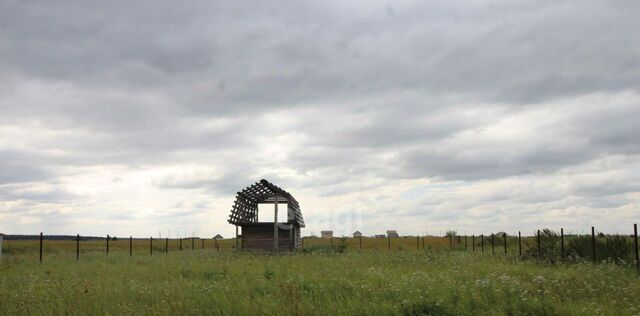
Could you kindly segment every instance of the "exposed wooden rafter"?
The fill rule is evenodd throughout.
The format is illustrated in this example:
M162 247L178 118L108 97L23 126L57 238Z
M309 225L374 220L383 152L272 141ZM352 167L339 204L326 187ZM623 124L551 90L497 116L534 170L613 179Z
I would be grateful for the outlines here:
M235 202L231 210L228 222L235 225L241 225L244 223L253 223L257 222L258 208L258 203L264 203L273 202L277 196L279 202L284 202L288 204L288 208L293 211L294 217L293 221L288 222L299 227L305 227L305 225L298 202L286 191L262 178L262 180L248 187L237 193Z

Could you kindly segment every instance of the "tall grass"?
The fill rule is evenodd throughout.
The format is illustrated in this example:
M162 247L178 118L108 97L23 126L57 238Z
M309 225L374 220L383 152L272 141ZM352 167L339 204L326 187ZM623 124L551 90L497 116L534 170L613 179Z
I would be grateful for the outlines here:
M551 265L517 260L511 257L456 251L429 250L423 251L358 251L301 253L276 256L225 251L217 252L209 248L151 256L139 254L130 257L127 251L115 251L108 256L98 251L86 252L79 262L65 250L50 254L41 265L28 252L7 254L0 265L0 314L7 315L86 315L91 314L140 315L150 314L171 315L197 314L208 315L319 315L351 314L364 315L499 315L503 314L522 315L560 314L565 315L632 315L640 312L640 279L635 271L612 264L595 265L584 263Z

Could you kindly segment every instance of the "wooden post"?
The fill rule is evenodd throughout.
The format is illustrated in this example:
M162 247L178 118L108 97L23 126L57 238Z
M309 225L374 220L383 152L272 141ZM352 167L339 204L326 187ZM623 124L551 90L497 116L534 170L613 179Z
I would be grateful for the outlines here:
M640 271L640 265L638 245L637 226L637 224L634 224L634 248L636 264L636 268Z
M522 232L518 231L518 239L519 253L519 257L522 257L522 250L521 237L521 233Z
M475 234L472 234L472 252L475 252Z
M561 228L561 259L564 260L564 237L563 228Z
M41 231L40 235L39 250L39 259L40 263L42 263L43 253L43 234Z
M492 250L492 254L495 254L495 247L494 238L495 240L494 235L494 233L492 233L491 236L491 242Z
M362 236L360 236L359 239L359 249L362 249Z
M295 227L292 227L289 231L289 250L294 250L295 246L294 233Z
M419 246L419 236L416 236L416 243L417 249L418 251L420 247Z
M150 254L152 257L153 251L153 237L150 237Z
M504 245L504 253L507 254L507 238L506 233L503 233Z
M205 247L205 243L204 239L201 239L202 247L203 250Z
M423 236L422 239L422 248L424 251L425 247L425 236Z
M168 238L165 238L165 254L168 254Z
M76 259L78 262L79 258L79 250L80 236L81 235L77 234L76 243Z
M132 236L130 236L129 242L130 250L129 248L130 252L130 256L132 256Z
M537 233L537 241L538 253L538 257L541 257L541 240L540 231L538 228Z
M592 251L593 263L596 263L596 246L595 231L594 226L591 227L592 237Z
M451 233L449 236L450 248L451 250L453 247L453 241Z
M195 237L192 237L192 249L191 247L192 250L195 249Z
M236 225L236 230L235 245L236 243L235 247L235 251L239 251L239 236L238 225Z
M182 238L179 238L179 250L182 251Z
M481 236L481 253L484 253L484 237L482 233Z
M111 236L107 235L106 240L106 253L108 256L109 252L109 245L110 237Z
M392 237L388 236L388 251L392 250L391 249L391 238Z
M276 195L274 199L275 208L274 215L274 249L273 247L274 254L277 254L278 250L278 196Z

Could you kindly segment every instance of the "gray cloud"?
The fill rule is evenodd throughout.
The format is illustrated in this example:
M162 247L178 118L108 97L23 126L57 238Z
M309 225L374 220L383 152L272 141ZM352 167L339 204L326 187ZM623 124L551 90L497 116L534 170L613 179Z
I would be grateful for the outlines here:
M292 191L329 199L352 198L339 212L358 209L385 217L396 212L449 225L464 222L465 215L487 225L515 213L552 219L558 212L586 214L600 208L633 215L627 210L638 191L640 92L640 44L637 2L596 3L544 1L471 3L423 2L349 4L341 2L298 2L280 3L207 2L179 5L169 2L103 3L91 4L6 1L0 4L0 153L0 209L17 211L27 202L39 213L65 206L64 216L79 213L79 208L104 212L116 193L140 190L136 202L156 193L159 200L167 191L177 196L165 206L152 207L163 219L204 216L206 207L226 209L235 192L264 177ZM502 181L512 183L478 195L465 194L454 204L455 194L420 189L426 183L460 192L482 184L489 186ZM147 219L145 207L131 204L109 206L115 219L131 215L131 220ZM535 182L562 178L569 169L573 173L563 187L543 191ZM396 187L414 185L415 202L397 198ZM175 211L168 208L190 198L204 203L186 203ZM371 195L388 197L378 207ZM319 211L336 208L332 206L313 205ZM455 209L467 212L449 215Z

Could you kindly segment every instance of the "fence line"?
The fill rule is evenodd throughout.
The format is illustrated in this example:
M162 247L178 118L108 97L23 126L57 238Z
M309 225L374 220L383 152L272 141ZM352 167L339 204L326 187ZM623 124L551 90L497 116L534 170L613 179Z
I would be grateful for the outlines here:
M564 228L561 227L559 237L556 233L550 232L545 229L545 249L543 253L542 233L540 229L537 230L534 236L537 248L535 252L532 251L532 247L528 245L527 257L531 257L536 256L540 260L554 254L547 252L551 251L548 245L550 237L555 238L560 238L552 242L557 246L559 240L560 252L560 260L564 261L567 257ZM586 255L581 257L589 259L594 263L598 263L598 251L604 251L605 255L610 252L605 248L599 249L595 232L595 227L591 226L591 237L577 235L576 238L581 238L585 242L589 241L590 247L584 248L589 250L591 256ZM625 258L635 261L635 268L640 271L640 263L637 230L637 224L633 224L633 233L625 236L633 238L633 253L628 252L627 248ZM467 236L464 234L464 248L463 245L462 236L456 236L455 243L453 234L448 234L449 250L460 250L469 251ZM42 264L44 255L44 235L40 231L39 238L38 260ZM521 231L518 231L517 240L518 251L517 258L523 258L523 240ZM105 241L106 241L104 250L107 255L111 252L112 244L118 240L114 237L107 235ZM75 237L76 262L80 260L81 237L78 233ZM391 251L395 240L404 238L406 237L395 237L387 236L387 251ZM503 241L503 251L505 255L509 254L508 238L506 233L502 233ZM169 238L165 238L165 242L164 249L158 248L166 254L170 252ZM495 256L495 233L491 233L491 253ZM149 255L153 257L154 240L152 236L149 239ZM471 252L476 252L476 237L473 233L471 240ZM129 255L133 257L133 237L129 236ZM484 254L484 234L480 234L480 251ZM220 247L217 239L213 239L213 248L216 252L220 252ZM416 236L415 248L419 251L421 236ZM358 240L357 249L363 249L362 237L357 237ZM405 242L397 245L400 250L411 243ZM196 236L191 239L192 250L196 250L195 243ZM0 234L0 256L2 255L3 245L2 237ZM179 246L181 252L183 247L183 238L178 238ZM201 239L201 249L206 249L205 239ZM332 236L329 240L330 247L334 247L334 239ZM425 249L425 236L422 236L422 249ZM624 243L624 247L630 247L628 239ZM575 247L573 239L569 242L570 247ZM306 248L305 242L301 248ZM554 256L557 258L557 248ZM4 247L8 243L4 242ZM343 243L340 246L344 245L349 246ZM601 247L604 245L600 242Z

